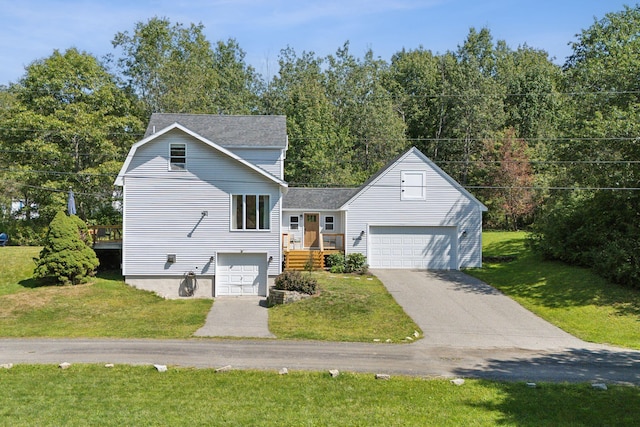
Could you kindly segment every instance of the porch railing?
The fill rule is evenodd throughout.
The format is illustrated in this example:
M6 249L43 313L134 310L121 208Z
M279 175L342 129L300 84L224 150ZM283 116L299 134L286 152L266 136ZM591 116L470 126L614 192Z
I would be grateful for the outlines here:
M337 250L344 251L344 233L320 233L319 240L319 250L323 251L328 250ZM284 251L297 250L304 250L303 243L300 238L296 238L294 234L290 233L282 233L282 247Z
M97 243L113 243L122 242L122 226L118 225L110 225L106 226L102 225L96 225L94 226L88 226L89 232L92 238L94 246Z

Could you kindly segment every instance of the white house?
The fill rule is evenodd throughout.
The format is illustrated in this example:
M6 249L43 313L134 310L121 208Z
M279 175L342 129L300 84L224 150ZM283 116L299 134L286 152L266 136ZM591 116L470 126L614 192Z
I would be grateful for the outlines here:
M287 148L286 119L282 116L245 116L153 114L144 139L133 146L115 182L123 188L123 274L130 285L154 291L168 298L183 296L266 295L269 281L282 271L284 260L296 251L325 253L332 250L363 253L372 268L456 269L481 265L481 235L482 213L487 208L414 147L400 155L358 188L289 188L284 180L283 167Z

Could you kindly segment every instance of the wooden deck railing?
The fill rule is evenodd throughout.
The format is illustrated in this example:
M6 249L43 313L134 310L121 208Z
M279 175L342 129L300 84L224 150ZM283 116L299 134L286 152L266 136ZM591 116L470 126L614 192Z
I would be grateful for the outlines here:
M122 242L122 226L118 225L112 226L94 225L96 226L89 226L88 228L93 241L94 247L98 243L115 243Z
M319 239L319 249L320 251L333 250L344 251L345 246L344 241L344 233L321 233ZM303 243L298 239L294 239L294 235L289 233L282 233L282 247L284 251L297 250L303 250Z

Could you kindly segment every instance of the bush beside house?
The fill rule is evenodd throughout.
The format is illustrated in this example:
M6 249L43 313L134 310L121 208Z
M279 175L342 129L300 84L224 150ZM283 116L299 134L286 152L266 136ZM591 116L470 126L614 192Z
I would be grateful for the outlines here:
M94 275L99 263L97 256L91 247L91 240L85 223L76 216L67 216L64 212L59 211L49 225L49 229L45 238L44 246L39 257L36 261L37 265L33 277L57 284L77 284L85 282L89 277Z

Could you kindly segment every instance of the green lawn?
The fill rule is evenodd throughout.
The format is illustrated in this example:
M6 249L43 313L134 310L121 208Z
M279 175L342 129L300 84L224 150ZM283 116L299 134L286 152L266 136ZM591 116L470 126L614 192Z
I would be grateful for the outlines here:
M298 426L438 426L548 425L552 426L605 425L636 425L640 419L640 394L637 388L611 385L607 391L594 390L589 384L540 384L531 389L524 384L468 380L461 386L455 386L446 380L428 380L411 377L392 377L389 381L376 380L373 375L345 373L333 379L326 373L293 372L287 375L279 375L275 372L235 371L216 373L212 370L172 369L162 374L149 366L117 366L110 368L94 365L73 365L65 371L51 365L19 365L7 370L0 370L0 382L3 387L3 403L0 407L0 425L22 426L45 425L84 426L159 425Z
M316 272L312 275L319 281L320 295L294 304L283 305L270 308L269 319L269 328L277 337L282 338L369 342L374 340L400 342L417 331L421 334L421 330L403 311L379 280L374 277Z
M32 259L38 255L39 248L8 247L0 249L0 265L7 266L0 271L0 337L101 337L134 338L189 338L203 324L212 304L212 300L165 300L152 293L127 286L118 275L101 275L90 283L76 286L39 286L31 277L35 265ZM300 338L322 340L371 342L375 339L399 342L419 329L397 304L377 279L357 276L334 276L323 273L315 273L320 283L321 293L319 297L296 304L271 308L269 314L271 331L279 338Z
M119 275L101 275L88 284L72 286L37 286L37 282L31 278L35 265L32 259L38 256L39 248L21 247L0 247L0 263L3 267L0 273L0 336L9 337L90 337L147 338L187 338L202 325L212 304L212 300L166 300L154 294L127 286Z
M525 232L484 232L483 237L483 254L488 257L515 257L512 261L486 262L482 269L470 269L466 272L496 287L528 309L573 335L590 342L611 344L640 350L640 291L613 284L584 268L570 266L563 263L543 260L524 246Z

